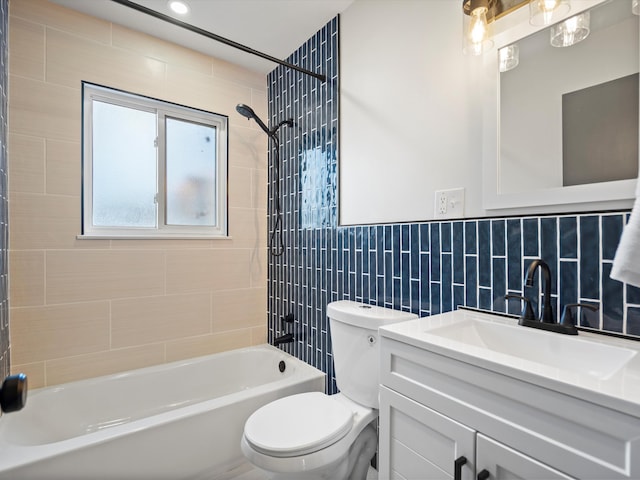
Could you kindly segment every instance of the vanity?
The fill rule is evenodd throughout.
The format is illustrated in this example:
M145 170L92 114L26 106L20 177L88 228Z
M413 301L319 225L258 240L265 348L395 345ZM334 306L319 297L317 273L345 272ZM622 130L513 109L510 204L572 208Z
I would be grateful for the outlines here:
M380 384L379 478L415 480L438 479L621 479L640 478L640 342L584 332L574 336L517 326L517 319L465 309L455 311L391 325L380 329L381 365Z

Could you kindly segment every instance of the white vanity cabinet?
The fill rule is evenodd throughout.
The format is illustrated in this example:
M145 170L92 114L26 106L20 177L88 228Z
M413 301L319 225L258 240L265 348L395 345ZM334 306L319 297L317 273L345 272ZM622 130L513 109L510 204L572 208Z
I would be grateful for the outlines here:
M379 475L380 480L477 479L621 479L640 478L640 418L633 408L603 398L603 402L592 392L587 394L574 385L556 388L562 382L536 381L536 377L526 372L519 376L517 368L508 367L504 372L497 371L486 361L465 355L449 355L450 351L414 338L400 327L389 326L381 329L381 345ZM462 456L466 461L456 470L456 463Z
M480 480L494 479L507 480L520 479L569 480L573 478L566 475L483 435L404 396L382 386L380 394L380 437L385 439L380 444L379 479L434 480L454 479L469 480L476 478Z

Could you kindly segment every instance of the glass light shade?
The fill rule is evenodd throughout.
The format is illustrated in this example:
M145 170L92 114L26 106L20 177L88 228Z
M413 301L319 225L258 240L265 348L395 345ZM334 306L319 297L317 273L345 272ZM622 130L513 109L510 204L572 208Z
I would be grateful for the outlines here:
M566 15L570 10L570 5L569 0L530 0L529 4L530 20L530 24L537 26L544 25L550 25Z
M640 0L632 0L632 13L635 15L640 15Z
M498 53L499 57L499 72L505 72L511 70L518 66L519 62L519 49L517 45L513 44L500 49Z
M463 50L465 54L472 55L481 55L493 47L493 42L491 39L491 27L487 19L487 13L488 9L484 7L475 8L469 15L463 15L463 21L464 43Z
M588 11L570 18L558 24L552 26L550 30L550 42L553 47L566 47L574 45L586 39L590 31L590 14Z

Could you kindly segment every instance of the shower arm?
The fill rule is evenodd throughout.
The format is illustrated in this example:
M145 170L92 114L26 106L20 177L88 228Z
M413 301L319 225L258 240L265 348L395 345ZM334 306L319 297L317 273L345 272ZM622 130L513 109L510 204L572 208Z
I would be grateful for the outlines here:
M110 0L113 2L131 8L140 12L172 24L208 38L245 52L254 55L315 78L322 82L326 82L326 75L315 73L298 66L261 52L226 38L177 19L128 0Z

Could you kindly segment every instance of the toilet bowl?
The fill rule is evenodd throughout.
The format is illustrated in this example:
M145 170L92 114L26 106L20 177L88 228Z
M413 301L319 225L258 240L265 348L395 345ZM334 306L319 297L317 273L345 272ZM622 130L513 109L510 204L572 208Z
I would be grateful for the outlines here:
M341 392L334 395L313 392L294 395L276 400L255 411L246 422L241 443L242 452L250 463L265 473L268 478L278 480L365 480L370 461L376 451L377 439L375 424L378 414L379 356L378 341L378 326L416 318L414 314L348 301L337 301L326 306L329 319L337 386Z
M249 462L264 472L268 478L282 480L288 479L307 480L325 479L330 480L346 479L356 468L359 459L364 459L360 469L366 474L369 460L375 452L377 442L376 431L372 424L377 418L378 410L361 406L339 393L329 396L315 391L286 397L273 402L258 410L247 420L241 444L242 451Z

